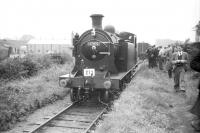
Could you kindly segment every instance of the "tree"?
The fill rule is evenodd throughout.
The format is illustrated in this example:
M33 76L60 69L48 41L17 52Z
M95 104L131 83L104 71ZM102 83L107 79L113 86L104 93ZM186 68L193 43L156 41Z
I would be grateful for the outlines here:
M27 34L23 35L20 39L22 41L26 43L30 41L30 40L36 38L34 36Z
M199 37L200 35L200 20L199 22L195 27L196 32Z

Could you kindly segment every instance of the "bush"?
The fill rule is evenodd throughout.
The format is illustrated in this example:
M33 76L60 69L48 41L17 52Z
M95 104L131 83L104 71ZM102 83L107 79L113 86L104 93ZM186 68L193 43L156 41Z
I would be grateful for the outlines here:
M146 59L147 57L146 53L141 53L139 54L138 55L139 59L142 60Z
M51 59L52 59L54 63L59 64L65 64L67 62L72 62L72 58L69 56L71 55L69 55L65 53L66 54L62 53L64 54L55 54L51 55Z
M30 58L25 58L22 63L25 74L22 76L27 77L29 77L35 75L39 69L39 64L38 63L34 61L29 59Z
M24 71L23 72L24 68L24 67L22 63L22 59L18 58L14 58L16 59L9 59L0 64L0 78L3 79L8 79L15 78L13 79L20 77Z
M0 82L1 80L6 81L13 80L17 79L28 78L36 74L39 70L44 69L46 69L50 67L54 64L64 64L67 62L72 62L72 58L69 55L65 54L56 54L52 55L46 55L42 56L36 55L27 55L26 57L22 58L17 58L11 59L11 58L4 61L0 63Z
M29 59L29 58L16 58L12 59L9 59L5 61L0 64L0 79L9 80L25 78L27 78L34 75L39 70L39 66L36 61L35 63L34 61Z
M49 68L53 63L50 56L48 55L42 55L44 56L38 55L29 55L26 57L30 60L32 60L36 63L37 63L39 69Z

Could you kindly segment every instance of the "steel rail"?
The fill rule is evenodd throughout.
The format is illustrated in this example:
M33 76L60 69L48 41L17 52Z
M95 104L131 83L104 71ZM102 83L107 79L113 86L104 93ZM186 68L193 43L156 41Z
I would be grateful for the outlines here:
M68 106L62 110L57 114L52 117L37 127L28 133L35 133L40 130L45 126L51 121L56 118L67 110L69 109L77 103L75 102L76 103L72 103Z
M83 133L88 133L91 128L92 128L95 123L103 114L106 110L106 106L95 119L95 120L92 121L92 122L89 126Z
M143 61L139 61L129 70L128 70L120 80L121 80L127 76L125 75L129 75L127 74L131 73L131 71L136 70L136 69L139 65L143 63Z

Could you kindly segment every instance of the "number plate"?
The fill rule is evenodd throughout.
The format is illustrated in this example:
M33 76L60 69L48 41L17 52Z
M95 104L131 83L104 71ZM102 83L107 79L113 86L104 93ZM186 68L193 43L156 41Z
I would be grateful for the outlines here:
M84 76L95 76L95 69L84 69Z

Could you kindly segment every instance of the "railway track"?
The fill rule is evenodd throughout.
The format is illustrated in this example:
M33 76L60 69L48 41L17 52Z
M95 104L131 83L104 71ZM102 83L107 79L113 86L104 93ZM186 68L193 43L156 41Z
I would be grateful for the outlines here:
M89 102L79 103L77 102L70 105L51 118L50 118L45 122L39 125L34 129L33 129L30 131L24 130L24 133L26 132L27 133L88 133L95 124L96 122L102 115L106 110L106 106L98 102L92 101L87 101Z

